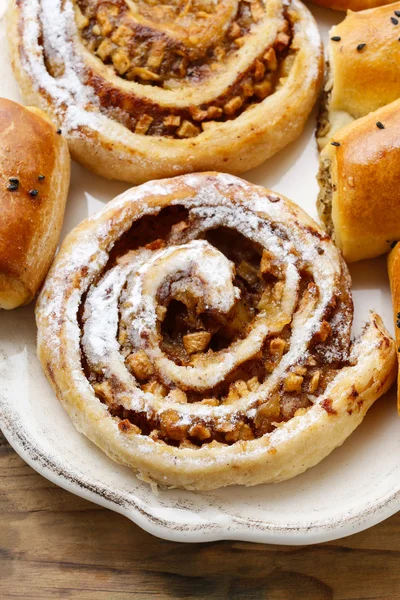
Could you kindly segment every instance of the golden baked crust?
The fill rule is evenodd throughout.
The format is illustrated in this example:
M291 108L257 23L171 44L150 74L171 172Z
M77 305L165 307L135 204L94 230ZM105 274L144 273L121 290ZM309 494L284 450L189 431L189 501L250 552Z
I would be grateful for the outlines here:
M336 10L343 11L363 11L369 9L386 5L391 4L391 0L312 0L313 3L322 6Z
M400 97L400 54L399 50L400 18L395 11L400 11L400 1L391 5L355 13L350 11L342 22L331 29L328 51L329 65L328 79L325 88L325 105L322 112L317 137L320 148L323 148L340 128L357 119L395 100Z
M133 2L126 0L67 0L63 3L38 1L20 2L13 0L9 12L9 45L15 74L25 98L47 110L62 129L69 143L72 157L102 176L138 183L154 178L211 168L238 173L254 167L295 139L301 132L318 94L322 77L322 47L317 27L309 11L297 0L286 3L281 0L220 0L214 3L207 0L196 0L192 3L159 4L144 0Z
M396 359L394 345L377 315L373 314L360 340L352 345L350 335L353 309L347 267L331 240L301 209L279 195L228 175L204 172L146 184L120 195L98 214L85 221L66 237L37 303L38 352L44 371L77 428L115 460L133 468L145 480L192 489L211 489L232 484L251 485L288 479L316 464L344 440L362 420L369 407L394 381Z
M393 312L397 350L399 353L400 343L400 245L396 244L392 251L388 254L388 271L392 296ZM400 413L400 378L398 375L397 390L397 404L399 415ZM398 369L400 370L400 363Z
M0 98L0 176L1 180L0 197L0 308L10 309L32 301L45 276L53 258L60 234L69 183L70 169L70 159L66 141L56 133L56 128L42 111L36 108L25 108L14 102Z
M328 143L320 155L320 170L318 176L320 188L318 203L320 215L341 250L346 261L351 262L376 256L388 252L393 241L400 239L400 191L399 187L400 167L400 99L360 119L336 132L333 142Z

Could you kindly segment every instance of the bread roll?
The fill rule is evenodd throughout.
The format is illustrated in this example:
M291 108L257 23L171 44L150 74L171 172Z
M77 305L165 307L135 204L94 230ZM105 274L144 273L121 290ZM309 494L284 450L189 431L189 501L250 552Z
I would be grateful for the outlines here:
M361 11L372 8L384 5L390 4L390 0L312 0L314 4L341 11L345 11L349 10L354 11Z
M399 353L400 341L400 266L400 244L397 244L388 256L388 270L392 296L395 330L396 346ZM400 415L400 376L399 375L398 378L397 406ZM399 374L400 375L400 364L399 362Z
M325 97L319 120L317 138L321 149L341 127L395 100L400 97L400 20L396 13L400 8L400 1L391 5L355 13L350 11L342 22L331 29L328 51L329 63L329 74L325 89Z
M351 262L380 255L388 251L393 241L400 239L400 99L350 124L339 131L321 153L318 178L320 187L318 206L320 216L342 252L346 261Z
M70 176L70 159L67 144L43 111L36 108L25 108L14 102L0 98L0 172L1 176L0 199L0 308L11 309L29 302L33 299L48 270L56 249L61 229Z

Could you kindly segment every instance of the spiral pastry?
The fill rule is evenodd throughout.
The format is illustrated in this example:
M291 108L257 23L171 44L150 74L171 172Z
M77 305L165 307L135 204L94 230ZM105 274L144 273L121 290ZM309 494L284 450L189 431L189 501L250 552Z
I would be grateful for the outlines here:
M103 176L138 183L151 179L211 168L238 173L257 165L299 136L318 94L323 70L321 41L316 25L309 11L297 0L191 0L160 3L148 0L11 0L9 19L9 42L14 71L26 99L48 111L68 139L73 158Z
M38 351L45 372L78 429L117 461L132 467L148 480L189 489L209 489L236 483L249 485L288 479L318 462L345 439L361 421L368 408L394 381L396 356L393 342L374 313L360 340L353 345L350 339L353 309L347 267L331 240L302 210L279 195L226 174L203 173L145 184L118 197L99 213L82 223L67 237L49 275L37 305Z

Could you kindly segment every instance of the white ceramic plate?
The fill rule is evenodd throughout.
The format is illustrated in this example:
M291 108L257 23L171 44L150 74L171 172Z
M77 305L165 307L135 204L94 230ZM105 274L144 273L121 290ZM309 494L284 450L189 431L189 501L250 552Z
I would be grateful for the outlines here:
M36 333L32 306L0 314L0 426L14 449L39 473L69 491L123 514L153 534L164 538L190 542L224 539L233 539L282 544L308 544L342 537L368 527L395 513L400 507L400 421L397 417L394 391L377 402L356 432L324 461L304 474L287 482L244 489L236 487L203 493L174 490L153 492L148 485L138 480L129 469L115 464L75 429L44 378L35 351ZM303 207L315 218L317 154L314 138L315 115L312 115L305 132L299 140L260 167L246 174L247 179L283 193ZM392 329L391 304L384 258L357 264L352 270L355 307L355 332L359 331L372 307L383 316L387 328ZM109 200L127 188L125 184L107 182L75 164L63 232L63 236L80 221L100 208ZM7 59L4 29L5 0L0 0L0 67L1 95L19 100L19 94ZM326 39L329 26L342 19L342 15L312 7Z

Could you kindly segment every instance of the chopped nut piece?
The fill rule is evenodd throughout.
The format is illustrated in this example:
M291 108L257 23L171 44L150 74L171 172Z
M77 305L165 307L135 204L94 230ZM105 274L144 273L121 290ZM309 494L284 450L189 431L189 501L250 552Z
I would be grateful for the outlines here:
M255 285L259 280L258 269L246 261L241 261L237 268L237 274L246 281L249 285Z
M182 404L187 403L187 396L186 394L183 390L176 388L169 392L166 398L167 401L169 401Z
M225 51L222 47L218 47L214 49L214 55L217 61L222 61L225 56L226 52Z
M198 424L194 424L189 430L189 436L197 438L202 441L211 437L211 433L210 429L203 424L199 423Z
M204 331L200 331L183 336L183 344L185 349L188 354L192 354L198 352L202 352L208 345L211 339L211 333Z
M161 305L157 305L156 311L157 319L161 321L163 321L165 317L167 312L167 308L166 307Z
M134 67L131 71L130 73L135 77L139 77L141 79L145 81L158 81L160 80L160 76L146 68L140 67Z
M155 395L155 396L164 397L167 395L167 391L166 387L162 384L156 381L151 381L153 382L145 383L142 387L143 391Z
M179 137L184 138L194 137L198 135L201 131L199 127L196 126L189 121L188 120L184 120L179 128L176 133Z
M148 356L144 350L140 350L129 355L126 360L126 363L129 369L134 375L138 380L145 380L154 374L154 368Z
M235 96L225 104L224 109L225 114L229 115L227 116L232 116L239 110L243 103L243 99L239 96Z
M246 382L243 380L238 380L230 385L228 394L224 402L226 404L230 404L235 402L241 398L242 396L246 396L248 392L248 388Z
M111 386L108 381L104 381L101 383L95 383L93 386L96 395L104 402L108 405L113 404L113 395Z
M221 108L215 106L211 106L204 110L196 106L190 106L189 109L191 115L194 120L198 121L202 121L206 119L215 119L221 116L223 112Z
M287 47L289 43L290 39L290 38L287 34L283 33L278 33L275 43L275 48L279 51L280 51Z
M254 424L256 428L264 433L270 430L272 426L272 422L279 417L280 411L280 401L278 395L275 394L265 402L258 407L254 421Z
M263 81L254 85L254 92L256 96L260 99L263 99L267 97L271 93L272 89L272 85L270 81L266 80Z
M234 41L235 44L240 47L244 45L246 39L245 36L241 36L243 37L236 38Z
M114 31L111 37L112 42L113 42L119 46L126 47L132 38L134 32L130 28L125 25L121 25Z
M257 376L255 376L247 381L247 386L250 391L257 391L257 390L260 386L260 384Z
M206 398L200 401L201 404L209 406L218 406L219 404L219 402L217 398Z
M330 325L327 321L322 321L319 331L314 334L314 341L317 342L325 342L332 332L332 329Z
M274 257L271 252L267 250L263 250L262 256L260 264L260 270L262 274L269 273L276 277L278 277L280 273L280 269L274 262Z
M307 371L306 367L302 366L296 366L293 371L298 375L304 376L307 372Z
M265 67L263 63L259 60L257 59L255 62L254 77L256 81L260 81L264 78L265 72Z
M181 121L181 117L177 115L169 115L163 119L163 124L167 127L179 127Z
M228 34L231 39L234 39L239 37L241 33L241 31L240 27L237 22L234 22Z
M317 370L318 371L315 371L312 377L309 385L309 389L310 393L315 393L319 385L321 375L321 371Z
M99 35L101 34L101 30L99 26L100 25L95 24L92 29L93 34L95 35Z
M151 69L158 69L162 62L164 56L165 48L165 42L162 40L156 40L151 47L147 62L147 66Z
M242 91L245 98L251 97L253 95L254 91L253 84L250 82L246 82L242 84Z
M238 439L241 440L250 440L254 439L254 435L252 430L250 426L248 424L244 424L240 427L239 432Z
M281 358L285 350L287 345L286 341L281 338L278 337L271 340L270 345L270 351L272 355L276 358Z
M102 61L106 60L111 54L114 48L114 45L108 39L104 39L100 44L96 51L97 55L101 58Z
M180 448L185 448L189 449L198 450L199 448L200 447L195 444L194 444L189 440L185 439L181 441L179 445Z
M144 135L146 134L153 120L154 119L150 116L145 114L142 114L137 123L136 122L135 133L139 134Z
M123 433L134 434L141 434L141 429L135 425L131 423L128 419L124 419L118 423L118 427Z
M301 388L304 378L301 376L290 372L285 379L283 385L283 389L287 392L301 392Z
M118 49L113 52L112 57L112 61L119 74L123 75L123 74L127 72L130 67L130 62L129 58L127 54L124 50L118 48Z
M278 64L276 54L274 49L270 48L264 55L264 60L266 63L268 71L273 72L277 70Z
M162 434L171 439L176 440L180 440L186 436L189 426L181 421L179 414L175 410L169 409L160 414L160 429Z

